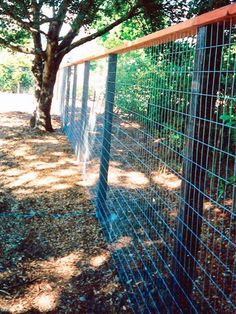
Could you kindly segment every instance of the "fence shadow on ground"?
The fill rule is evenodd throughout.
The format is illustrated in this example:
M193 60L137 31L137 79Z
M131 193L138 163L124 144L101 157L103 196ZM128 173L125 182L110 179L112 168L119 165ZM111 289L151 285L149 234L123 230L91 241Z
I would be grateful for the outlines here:
M28 127L28 115L14 113L1 115L3 133L1 150L0 215L0 248L1 252L0 263L0 309L1 313L21 313L25 312L36 313L48 312L55 313L62 313L70 311L71 313L90 312L105 313L115 311L123 312L122 307L126 305L128 312L127 299L115 278L115 272L110 260L110 251L102 239L101 232L94 215L94 209L81 182L81 175L75 158L71 156L71 150L62 134L56 132L52 134L31 132Z

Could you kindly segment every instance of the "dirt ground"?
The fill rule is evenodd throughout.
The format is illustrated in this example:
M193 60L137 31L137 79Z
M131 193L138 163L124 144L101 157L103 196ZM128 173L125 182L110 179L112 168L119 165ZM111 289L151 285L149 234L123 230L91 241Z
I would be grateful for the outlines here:
M82 182L81 173L74 155L68 144L64 135L58 131L51 134L37 132L29 130L29 115L18 112L0 113L0 263L0 313L128 313L132 312L124 289L119 284L117 275L112 263L111 254L96 219L94 210ZM55 128L59 128L59 123L56 117L53 122Z

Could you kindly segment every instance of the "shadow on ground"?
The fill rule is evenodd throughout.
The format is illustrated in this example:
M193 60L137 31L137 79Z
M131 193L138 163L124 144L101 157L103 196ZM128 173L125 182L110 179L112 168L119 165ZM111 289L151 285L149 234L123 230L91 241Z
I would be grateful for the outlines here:
M1 114L0 119L1 128L0 141L0 172L1 176L0 187L0 249L1 253L0 262L0 313L119 313L131 311L123 289L119 284L116 273L111 261L111 253L103 238L101 230L94 215L94 209L82 184L80 172L75 158L64 136L58 131L52 134L30 131L28 127L29 115L15 112ZM54 127L59 129L59 120L54 118Z

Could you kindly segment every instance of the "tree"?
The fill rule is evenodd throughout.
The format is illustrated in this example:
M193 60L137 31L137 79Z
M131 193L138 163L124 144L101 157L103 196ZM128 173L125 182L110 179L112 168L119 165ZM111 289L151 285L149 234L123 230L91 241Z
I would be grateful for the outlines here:
M189 8L188 17L192 17L193 15L197 15L205 13L219 8L227 5L234 2L236 0L209 0L205 1L199 0L190 0L188 6L189 4Z
M82 0L78 1L72 0L8 0L10 1L0 0L0 27L1 31L0 40L0 45L7 47L14 51L20 52L34 56L32 69L35 79L35 89L36 111L35 127L49 131L53 131L51 120L50 112L54 86L58 70L63 57L73 49L85 43L105 34L121 23L130 19L138 16L142 17L143 21L153 21L148 24L153 28L156 22L163 16L168 16L168 12L174 12L174 10L180 3L176 2L172 3L164 0L131 0L127 1L119 0ZM82 29L86 29L87 31L85 36L81 38L77 37ZM63 30L66 23L69 30L65 35ZM95 25L98 27L96 31L91 32ZM176 14L170 14L176 17Z
M13 54L8 52L4 48L4 50L0 52L0 60L4 60L0 62L0 91L5 92L9 92L13 93L20 92L27 92L31 91L34 83L34 79L31 70L31 60L23 55L16 53Z

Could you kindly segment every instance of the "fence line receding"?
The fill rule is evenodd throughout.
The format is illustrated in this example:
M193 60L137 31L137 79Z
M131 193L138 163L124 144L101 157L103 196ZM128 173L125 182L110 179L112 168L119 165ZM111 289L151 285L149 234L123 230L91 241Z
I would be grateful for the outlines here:
M60 79L61 93L61 114L63 129L67 135L78 157L84 177L84 185L88 188L109 245L121 281L126 287L134 313L232 313L236 312L235 293L235 258L236 150L236 3L148 37L154 40L149 43L145 38L95 57L80 60L61 69Z

